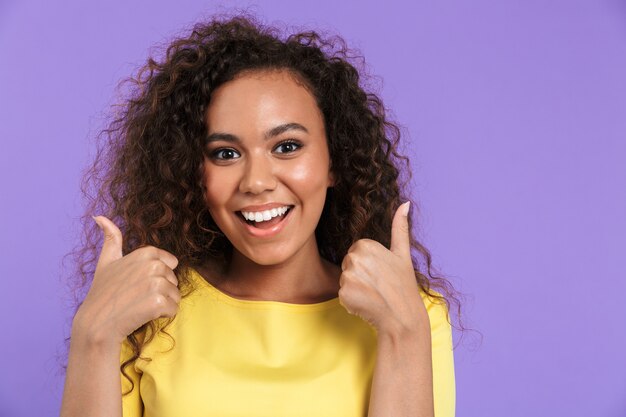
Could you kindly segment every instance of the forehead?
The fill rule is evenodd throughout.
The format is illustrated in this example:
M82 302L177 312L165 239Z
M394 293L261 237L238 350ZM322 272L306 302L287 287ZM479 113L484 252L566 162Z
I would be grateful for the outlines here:
M285 70L265 70L263 71L249 71L240 74L233 79L221 85L212 93L206 114L206 120L210 131L217 129L222 130L229 129L242 128L242 120L249 128L266 128L270 126L288 122L296 122L310 127L314 130L323 124L323 118L314 97L301 80L289 71Z

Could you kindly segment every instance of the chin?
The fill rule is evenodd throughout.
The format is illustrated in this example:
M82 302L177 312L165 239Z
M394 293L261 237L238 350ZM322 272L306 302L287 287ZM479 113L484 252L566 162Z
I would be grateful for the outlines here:
M258 265L267 266L281 264L285 262L289 259L289 255L279 254L250 254L242 253L242 255Z
M286 238L281 241L277 241L251 242L242 240L233 242L234 250L242 257L257 265L265 266L278 265L286 263L295 258L299 258L312 250L309 250L310 245L315 245L314 238L302 242L298 240Z

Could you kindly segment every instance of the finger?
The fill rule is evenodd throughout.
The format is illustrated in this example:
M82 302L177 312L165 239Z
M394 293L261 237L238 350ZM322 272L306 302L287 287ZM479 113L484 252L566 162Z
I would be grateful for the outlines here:
M147 245L137 249L137 250L132 253L144 260L157 259L166 265L170 269L172 270L176 268L179 262L176 256L171 253L167 251L151 245Z
M168 296L166 296L160 301L158 310L160 313L159 317L164 318L170 318L175 317L178 311L178 303L172 299Z
M339 295L338 299L340 304L348 313L352 314L348 307L345 305L342 290L341 288L338 295ZM344 290L343 290L344 292L346 291Z
M168 301L167 305L168 309L167 313L167 317L175 317L178 312L179 308L179 303L173 300L168 297Z
M406 259L410 259L410 240L408 218L408 213L410 201L408 201L398 207L395 214L392 223L390 251Z
M177 257L169 252L162 249L158 249L157 254L158 258L166 264L172 270L176 268L179 262Z
M350 262L349 255L345 255L343 259L341 265L341 270L344 271L348 268Z
M168 270L163 273L164 277L175 286L178 286L178 279L175 273L171 270Z
M123 240L121 230L110 220L103 216L92 217L103 232L104 240L96 268L96 270L118 259L122 258L122 246Z
M340 266L343 272L350 268L354 267L355 263L355 256L353 253L349 253L345 255Z
M180 303L182 296L181 298L180 292L177 287L176 287L172 285L168 285L165 290L165 294L172 300L178 304Z

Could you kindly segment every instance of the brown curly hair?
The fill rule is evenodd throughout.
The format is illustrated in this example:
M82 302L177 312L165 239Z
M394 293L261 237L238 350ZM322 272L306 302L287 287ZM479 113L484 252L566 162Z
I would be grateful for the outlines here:
M353 58L343 39L338 36L323 37L315 31L305 31L282 37L278 28L265 26L254 16L239 12L233 16L215 15L208 21L195 24L189 36L175 39L167 48L161 62L150 58L135 76L124 81L130 85L128 96L102 132L95 160L82 179L81 189L87 200L87 208L81 219L83 227L82 241L72 253L76 270L73 283L76 312L86 294L95 270L101 242L101 231L92 219L92 215L103 215L115 222L123 233L123 255L148 244L175 254L179 261L176 271L183 297L189 294L189 281L183 272L186 266L200 266L210 258L222 264L229 262L232 246L210 217L203 195L202 177L204 137L207 133L205 113L213 91L243 71L287 69L309 88L323 115L332 167L337 183L329 189L321 217L315 232L321 256L338 266L354 241L364 238L374 239L389 248L393 215L400 204L411 199L409 160L399 153L400 127L388 120L383 103L377 95L367 91L367 72ZM454 302L460 323L460 295L447 280L434 274L429 251L415 238L411 227L412 258L417 282L425 293L450 307ZM148 322L127 337L135 355L120 366L121 372L138 358L142 347L159 331L165 332L170 319L161 327L154 321ZM147 340L140 337L147 330L152 335ZM412 212L417 210L416 202L411 202ZM436 289L445 296L434 294L430 289ZM409 213L409 226L414 216Z

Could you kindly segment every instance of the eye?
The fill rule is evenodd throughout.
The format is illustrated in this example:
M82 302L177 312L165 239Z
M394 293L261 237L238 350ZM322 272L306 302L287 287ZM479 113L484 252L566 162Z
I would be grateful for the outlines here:
M225 160L234 159L237 157L238 153L237 151L231 148L221 148L215 150L211 152L210 156L212 159L221 160Z
M302 144L295 140L291 139L289 139L278 144L275 149L283 149L283 152L277 152L280 153L292 153L302 147Z

